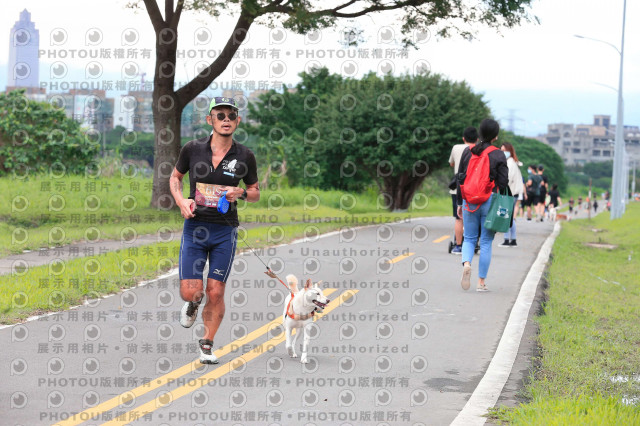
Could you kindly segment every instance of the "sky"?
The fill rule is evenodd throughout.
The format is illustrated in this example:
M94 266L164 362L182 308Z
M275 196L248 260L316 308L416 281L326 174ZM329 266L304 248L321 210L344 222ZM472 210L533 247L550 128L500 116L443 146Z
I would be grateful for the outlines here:
M314 34L298 35L278 27L252 26L239 55L205 95L216 95L236 81L257 87L265 83L270 89L277 82L293 86L299 81L298 73L314 65L325 65L333 72L358 77L370 71L380 72L391 70L394 74L411 73L424 66L453 80L465 80L475 92L483 94L495 117L507 128L512 125L516 133L531 136L543 134L550 123L590 124L595 114L609 114L615 123L620 56L614 48L603 43L573 37L577 34L602 40L620 48L623 0L533 0L530 13L539 19L540 24L528 23L512 29L494 30L476 26L477 36L472 42L457 36L442 40L432 35L413 34L419 41L417 50L409 49L405 57L385 57L400 51L400 34L396 16L389 13L363 17ZM105 81L139 81L141 73L146 72L145 80L152 80L154 60L154 33L145 9L136 11L126 8L124 0L105 0L53 2L42 0L24 0L5 4L0 19L0 91L7 85L10 36L10 29L23 9L28 9L40 35L40 82L51 92L61 92L70 85L90 82L101 84ZM182 53L176 68L176 81L185 82L224 45L235 23L234 18L225 14L217 20L206 15L184 12L180 23L178 48ZM640 125L640 24L640 2L630 0L627 5L624 68L625 125ZM345 49L340 43L340 27L356 27L364 32L358 48ZM124 49L125 58L103 58L79 57L84 52L99 52L101 48L108 50ZM114 87L107 95L118 98L126 92ZM373 57L379 48L384 57ZM125 57L129 51L138 57ZM62 78L55 74L64 69ZM368 52L369 58L358 57Z

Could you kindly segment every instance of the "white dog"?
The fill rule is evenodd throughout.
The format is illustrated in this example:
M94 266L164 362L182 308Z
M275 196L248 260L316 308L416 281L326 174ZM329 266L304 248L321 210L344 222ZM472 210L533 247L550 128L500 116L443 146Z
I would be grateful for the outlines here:
M549 220L553 222L555 222L557 218L557 209L553 205L549 205Z
M321 288L319 288L318 283L312 284L311 279L307 280L303 289L299 290L297 278L293 275L288 275L286 279L291 292L284 302L283 322L286 338L286 348L290 357L295 358L298 356L295 350L295 344L299 334L304 333L302 351L300 363L308 363L307 352L310 337L308 326L313 322L312 319L315 312L322 312L330 300L324 295ZM292 336L293 329L299 329L296 334Z

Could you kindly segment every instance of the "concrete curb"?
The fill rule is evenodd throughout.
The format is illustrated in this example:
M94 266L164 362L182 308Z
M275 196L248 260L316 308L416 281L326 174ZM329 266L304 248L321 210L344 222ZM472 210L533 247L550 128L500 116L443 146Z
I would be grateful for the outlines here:
M556 222L552 233L547 238L539 251L538 255L524 281L514 305L495 353L486 372L464 407L451 424L457 426L484 425L487 420L485 416L490 408L494 407L510 374L515 361L527 321L530 308L535 297L537 288L550 256L552 247L561 228L560 222Z

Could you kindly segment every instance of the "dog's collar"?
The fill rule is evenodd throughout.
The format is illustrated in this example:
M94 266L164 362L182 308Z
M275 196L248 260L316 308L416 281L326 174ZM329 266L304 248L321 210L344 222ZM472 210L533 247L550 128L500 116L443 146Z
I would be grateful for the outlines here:
M286 313L287 316L294 320L299 320L303 321L308 319L314 316L315 312L315 308L310 314L302 315L298 315L294 313L291 305L294 298L294 293L291 293L291 298L287 306Z

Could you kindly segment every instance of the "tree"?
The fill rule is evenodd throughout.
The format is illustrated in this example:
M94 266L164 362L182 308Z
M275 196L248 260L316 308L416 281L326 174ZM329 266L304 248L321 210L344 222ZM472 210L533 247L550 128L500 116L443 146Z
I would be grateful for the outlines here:
M594 179L605 178L611 178L613 171L613 161L603 161L601 162L593 162L585 163L583 167L583 173L588 176Z
M244 126L249 133L256 136L257 144L251 147L257 155L259 162L267 162L263 165L270 172L279 167L278 172L286 171L287 182L292 186L304 186L323 187L321 180L306 176L304 170L306 164L315 160L312 144L308 143L311 136L309 132L313 124L315 112L322 101L339 89L343 79L339 74L330 74L327 68L323 67L312 71L299 73L301 80L293 90L287 90L282 93L272 90L260 96L258 102L249 104L249 119L255 123Z
M83 130L78 122L65 116L64 110L56 109L50 104L28 100L24 95L24 90L15 90L6 94L0 94L0 176L12 170L22 176L30 170L41 172L51 169L59 173L83 173L100 149L100 133L89 130Z
M581 165L578 164L567 167L567 172L566 174L570 184L575 184L587 186L590 184L594 187L605 189L610 189L612 183L613 161L604 161L600 162L592 162Z
M339 181L347 181L359 170L364 171L377 184L390 210L407 210L415 192L423 182L430 170L449 166L447 160L453 145L460 142L463 131L468 125L475 125L491 114L481 95L473 93L465 82L453 82L437 74L426 73L413 76L406 75L399 77L388 75L382 78L370 73L361 80L345 80L339 90L317 109L313 122L321 140L315 144L317 157L327 160L319 165L320 171L333 186L339 186Z
M154 178L151 205L160 208L171 208L174 202L169 189L169 176L177 160L180 148L180 117L185 106L212 83L226 68L245 39L251 26L256 22L271 24L281 20L283 27L301 34L311 30L333 27L340 18L351 19L373 13L401 9L404 13L402 24L403 42L408 45L412 44L411 35L417 31L425 31L430 28L443 38L455 32L468 37L473 35L473 25L484 24L493 28L512 27L525 20L531 20L526 10L532 0L473 0L467 3L456 0L347 0L333 7L326 7L326 2L319 1L255 0L164 0L164 16L155 0L142 0L156 34L153 98L152 110L154 123L155 145ZM216 18L225 10L238 17L234 29L229 36L219 56L190 81L176 90L174 86L177 54L178 25L184 10L202 11ZM139 7L139 1L133 0L132 7Z
M112 151L118 155L123 159L141 161L146 161L151 167L153 164L154 145L155 143L153 133L147 133L130 131L119 125L105 134L105 146L107 151Z
M502 142L509 142L513 144L518 158L523 164L521 168L522 173L526 180L527 175L526 171L528 166L533 164L544 166L544 174L548 177L549 185L558 184L560 191L566 191L567 187L567 180L564 170L564 164L562 159L553 148L535 139L515 135L510 132L502 131L498 140L498 145Z

